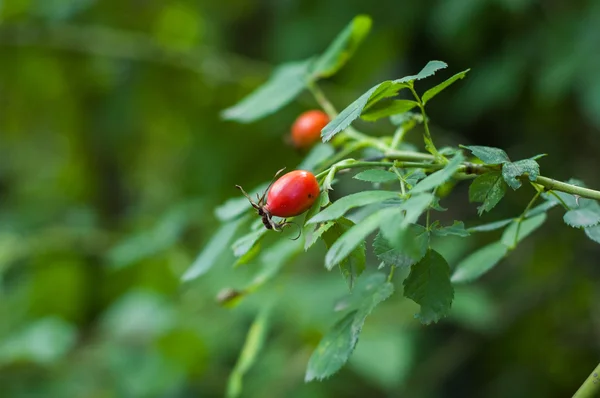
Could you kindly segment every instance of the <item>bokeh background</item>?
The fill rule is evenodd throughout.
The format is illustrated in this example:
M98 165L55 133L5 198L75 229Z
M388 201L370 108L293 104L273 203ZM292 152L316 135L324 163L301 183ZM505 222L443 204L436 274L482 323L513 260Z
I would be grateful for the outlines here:
M458 287L452 316L436 325L425 328L412 318L416 306L398 295L386 301L368 318L355 355L341 372L325 382L304 384L303 375L311 351L335 318L333 305L348 289L339 274L323 269L324 247L319 246L294 261L270 284L232 309L220 307L214 297L224 287L242 286L257 272L251 265L232 270L232 258L223 258L206 276L183 286L179 278L219 226L212 209L235 194L234 183L250 187L265 180L283 166L294 167L302 158L284 143L295 115L316 105L308 93L279 113L247 126L219 120L219 113L266 80L274 65L319 53L356 13L373 16L375 28L346 67L321 87L340 109L376 82L415 73L431 58L448 62L450 70L420 84L421 89L470 66L471 74L430 103L434 137L442 144L476 144L504 147L514 159L549 153L540 161L543 174L560 179L577 177L600 189L600 1L467 0L423 1L177 0L0 0L0 397L221 397L248 330L260 307L275 303L266 344L254 367L244 377L244 397L570 397L595 366L600 355L600 247L562 223L560 209L553 210L545 227L529 238L491 273L472 285ZM467 204L465 183L441 203L450 209L443 217L477 224L476 206ZM532 194L525 189L509 195L483 222L520 214ZM478 245L499 238L493 234L456 241L441 249L453 264ZM375 134L390 132L386 122L361 127ZM337 196L358 188L347 181L336 190Z

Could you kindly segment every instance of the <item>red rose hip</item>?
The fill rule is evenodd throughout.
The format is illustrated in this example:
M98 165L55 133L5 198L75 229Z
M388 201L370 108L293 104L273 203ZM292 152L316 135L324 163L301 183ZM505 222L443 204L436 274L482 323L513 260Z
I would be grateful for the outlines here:
M319 186L315 176L310 171L296 170L285 174L274 183L268 192L266 204L263 208L271 215L281 217L291 217L296 216L308 210L313 204L318 197L320 192Z
M303 113L297 118L292 126L292 141L295 147L301 149L308 149L321 139L321 131L330 121L329 117L323 112L319 110L312 110Z

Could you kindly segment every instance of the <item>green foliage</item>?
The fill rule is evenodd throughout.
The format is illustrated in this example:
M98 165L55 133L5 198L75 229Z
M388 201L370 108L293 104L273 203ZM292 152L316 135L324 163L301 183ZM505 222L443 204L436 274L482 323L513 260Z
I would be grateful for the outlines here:
M365 247L364 243L360 243L348 249L347 253L342 254L344 258L338 259L333 264L326 259L325 265L328 270L332 269L334 265L338 265L342 274L346 280L350 289L353 288L357 277L364 271L366 263L365 251ZM332 225L325 228L320 232L326 245L331 250L334 245L338 242L342 242L342 237L356 225L352 221L342 218L331 224ZM361 230L355 228L355 232ZM354 245L351 241L350 246ZM347 237L343 239L352 239Z
M478 158L486 164L503 164L511 161L508 156L504 150L498 148L482 146L462 146L460 147L470 150L474 156Z
M470 70L471 69L466 70L458 73L453 76L445 81L430 89L425 92L422 96L422 101L424 105L430 100L442 91L455 82L460 79L463 79Z
M525 159L520 161L504 163L502 167L502 176L508 185L515 190L519 188L522 184L518 177L525 175L529 178L530 181L535 181L539 175L539 165L535 160L529 159Z
M413 193L418 193L428 191L436 188L447 181L461 168L464 157L458 152L452 159L443 169L436 172L428 176L418 183L412 190Z
M583 228L592 227L600 223L600 206L596 201L580 200L580 205L577 207L573 207L565 213L563 218L565 223L570 226L576 228Z
M377 169L370 169L372 170L367 170L359 173L354 176L355 179L368 182L379 183L387 182L397 180L398 178L396 174L388 171Z
M364 120L369 121L375 121L385 117L387 117L399 114L403 114L409 111L418 106L417 102L410 100L390 100L392 101L380 102L371 107L367 110L361 113L360 117Z
M376 256L386 265L392 267L398 267L402 268L409 267L421 259L427 251L429 244L429 235L427 229L417 224L410 224L404 233L399 234L398 238L394 241L392 246L385 237L380 232L376 237L373 243L373 249Z
M385 280L385 275L378 273L369 276L361 285L360 288L355 289L354 294L361 298L358 306L350 311L340 320L334 326L321 340L309 361L304 381L321 380L327 378L339 370L347 361L356 346L366 318L378 304L387 299L394 292L394 286Z
M495 242L479 249L471 254L456 266L455 270L452 276L452 282L470 282L475 280L490 270L507 254L508 250L507 246L501 242Z
M456 236L465 237L470 235L469 231L465 229L463 221L456 221L450 226L445 227L439 226L439 222L436 221L432 226L432 232L434 235L442 237L447 236L452 236L450 235Z
M421 306L421 311L414 316L424 324L429 324L432 322L437 322L448 314L454 295L454 290L450 281L450 267L444 258L435 250L429 249L423 258L417 263L412 266L409 276L404 280L404 295Z
M510 248L514 248L514 246L532 233L542 225L546 221L547 217L545 213L541 213L530 218L523 220L515 220L506 228L502 235L501 242Z
M343 197L336 201L330 206L307 221L308 224L313 224L340 218L350 210L354 208L398 198L398 193L391 191L363 191Z
M469 198L470 202L482 202L483 204L478 207L478 213L481 217L484 211L491 211L500 201L505 196L507 185L502 176L501 171L492 171L479 176L472 182L469 188Z

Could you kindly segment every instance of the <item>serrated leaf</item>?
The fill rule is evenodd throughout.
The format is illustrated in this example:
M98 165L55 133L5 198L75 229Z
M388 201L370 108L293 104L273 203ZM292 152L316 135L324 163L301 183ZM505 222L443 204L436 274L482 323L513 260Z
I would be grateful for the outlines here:
M468 231L464 227L464 223L461 221L454 221L453 225L445 227L439 227L432 229L432 233L437 236L456 236L465 237L470 235Z
M544 213L545 213L549 210L559 204L558 203L558 202L549 201L545 201L545 202L529 210L525 215L527 217L532 217L539 214Z
M207 243L194 262L182 276L182 281L190 281L208 272L221 256L228 248L240 225L248 219L244 217L239 219L231 221L222 225Z
M239 257L243 256L254 247L257 243L265 234L268 230L265 228L261 228L251 232L239 238L233 243L232 247L235 257Z
M354 294L363 296L360 304L357 309L348 313L332 327L322 339L310 358L304 381L321 380L330 376L336 372L347 362L357 343L366 318L378 304L388 298L394 291L393 285L386 281L385 275L381 274L370 275L364 286L364 291L355 290Z
M354 176L353 178L359 180L369 182L378 183L387 182L391 181L398 180L398 176L395 173L384 170L376 169L369 170L363 171Z
M312 247L321 236L328 230L335 225L335 221L330 221L322 224L317 228L309 234L305 234L305 243L304 247L305 251ZM314 228L313 224L309 225Z
M535 160L529 159L520 160L520 161L504 163L502 167L502 174L504 179L509 186L515 190L519 188L522 184L520 180L517 177L527 174L530 181L535 181L539 175L539 165Z
M492 171L477 177L471 184L469 188L469 198L470 202L482 202L482 205L478 207L478 213L480 217L484 213L482 212L492 210L500 201L506 193L507 185L504 180L500 171Z
M503 164L511 161L505 151L499 148L483 146L466 146L460 145L460 147L470 150L473 155L478 158L486 164L494 165L497 164Z
M226 120L232 120L243 123L249 123L275 112L289 103L304 90L308 83L308 77L313 59L287 63L276 68L267 82L258 88L234 106L226 109L221 113L221 117Z
M397 192L389 191L363 191L340 198L331 205L307 221L308 224L312 224L336 219L341 217L348 211L354 208L364 206L370 204L377 203L392 199L396 199L399 197Z
M421 123L423 119L422 114L415 112L406 112L401 114L391 115L390 118L390 122L396 126L400 126L404 127L407 131L413 128L417 123Z
M420 260L426 254L429 243L429 237L427 229L417 224L412 224L406 229L406 233L400 235L400 239L392 245L388 241L381 232L376 237L373 243L373 250L379 260L384 262L387 266L408 267Z
M364 242L358 245L351 251L347 257L342 260L339 264L340 271L347 282L351 291L358 276L364 271L366 262L365 247ZM332 247L335 242L347 231L355 225L352 221L343 218L334 222L332 227L328 228L323 234L323 239L328 249ZM331 270L332 267L327 267L326 263L327 270Z
M395 208L397 211L391 214L381 225L381 230L385 238L394 246L401 250L403 248L402 243L406 233L407 228L412 224L416 223L419 218L432 203L434 196L428 193L424 193L413 196Z
M478 278L490 270L506 255L508 249L502 242L496 242L483 247L471 254L457 265L455 270L451 278L452 282L469 282Z
M375 121L382 118L387 117L398 114L402 114L409 111L419 105L417 102L410 100L391 100L384 102L380 102L371 107L367 110L362 113L360 117L364 120L369 121Z
M437 71L445 68L448 66L445 62L439 61L429 61L423 69L416 75L407 76L400 79L393 81L396 83L407 83L412 81L421 80L430 76L434 75Z
M229 377L227 387L227 398L233 398L239 397L242 391L243 383L242 385L243 377L252 366L256 360L264 344L268 330L268 308L261 311L252 324L249 330L243 347L237 362L232 372Z
M447 315L450 309L454 295L454 290L450 280L450 267L444 258L435 250L429 249L423 258L417 263L412 266L410 274L404 281L404 295L421 306L421 311L414 316L424 324L428 324L439 321L443 317Z
M532 233L542 225L547 218L546 213L542 213L522 221L520 227L518 225L518 220L514 220L506 229L503 233L501 240L503 244L510 248L513 247ZM519 230L518 239L516 239L517 229Z
M335 152L334 148L329 144L319 143L313 147L300 164L297 168L299 170L315 171L321 164L330 159Z
M592 227L588 227L584 229L587 236L592 240L597 243L600 243L600 225L597 225Z
M576 228L585 228L594 226L600 223L600 210L596 208L577 208L566 212L563 217L565 223L570 226Z
M384 208L370 215L354 226L345 232L332 244L327 253L325 259L325 266L329 269L340 263L350 255L359 245L364 244L366 237L378 228L382 222L397 212L397 208Z
M404 178L405 183L409 186L409 189L413 189L411 188L417 183L428 176L426 174L422 169L415 169L415 170L408 173L407 174Z
M472 233L481 232L487 232L495 230L502 228L511 223L514 219L511 218L481 225L474 227L468 228L468 232Z
M372 23L371 18L365 15L359 15L352 20L340 33L334 40L324 53L318 58L313 67L313 75L317 78L329 77L335 74L352 56L360 44L369 33Z
M452 159L444 168L433 173L418 183L410 192L414 194L427 191L436 188L444 183L450 179L460 168L465 158L460 154L455 155Z
M424 106L427 102L453 83L460 79L463 79L470 70L468 69L463 71L456 74L450 78L443 82L428 90L422 95L422 100Z

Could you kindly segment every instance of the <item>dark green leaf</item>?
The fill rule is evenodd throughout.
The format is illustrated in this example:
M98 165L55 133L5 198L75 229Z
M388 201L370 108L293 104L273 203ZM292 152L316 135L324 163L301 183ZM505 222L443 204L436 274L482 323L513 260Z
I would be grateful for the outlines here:
M415 315L423 324L427 324L438 321L443 317L447 315L450 309L454 295L454 291L450 279L450 268L447 262L440 254L430 248L424 257L417 263L412 266L410 274L404 281L404 295L421 306L421 312Z
M416 224L412 224L407 227L404 233L399 235L399 239L391 245L381 232L377 235L373 243L374 252L380 261L383 261L387 266L408 267L420 260L426 253L429 243L429 236L427 230L421 226Z
M194 262L182 276L182 281L190 281L202 275L212 268L223 253L229 246L240 225L248 219L244 217L239 219L231 221L221 226L208 242Z
M249 330L243 347L237 362L232 372L229 377L227 387L227 398L233 398L239 397L242 392L242 385L243 377L252 366L256 360L264 344L268 329L268 308L261 311L252 324Z
M276 68L268 81L238 103L232 107L224 110L221 114L222 119L237 121L243 123L248 123L257 120L274 112L285 106L304 90L307 85L309 72L314 60L310 59L302 61L286 63Z
M483 247L471 254L457 265L452 277L452 282L469 282L478 278L490 270L506 255L508 249L502 242L496 242Z
M383 274L375 274L370 276L365 284L365 291L357 291L353 293L364 297L356 310L350 312L335 324L320 341L309 361L304 381L321 380L330 376L339 370L347 361L356 346L358 339L366 318L377 305L386 299L392 294L394 289L392 284L388 282Z
M504 220L498 221L473 227L467 229L467 231L471 233L480 232L486 232L496 230L502 228L507 225L511 223L514 219L506 219Z
M315 145L297 168L298 170L316 171L319 165L330 159L335 152L334 148L329 144L320 143Z
M494 165L495 164L503 164L511 161L505 151L501 149L493 147L481 146L465 146L461 145L461 147L470 150L472 154L478 158L486 164Z
M585 232L588 237L592 240L598 243L600 243L600 225L595 225L597 226L589 227L585 228Z
M468 69L463 71L456 74L442 83L426 91L422 96L422 101L425 105L430 99L434 97L446 88L458 80L464 78L470 70Z
M407 83L409 82L423 79L433 75L439 70L446 68L448 65L441 61L429 61L423 69L416 75L407 76L400 79L393 81L396 83Z
M433 173L418 183L411 191L413 194L430 190L436 188L450 179L459 169L464 161L464 157L460 153L455 156L452 159L444 168Z
M385 102L381 102L371 107L360 115L362 119L368 121L375 121L382 118L404 113L418 106L417 102L410 100L393 100Z
M470 202L482 202L483 204L478 207L478 213L481 217L484 211L489 211L493 209L505 195L507 186L503 179L502 175L500 171L492 171L477 177L471 184L469 188L469 198Z
M307 221L308 224L312 224L336 219L343 216L350 209L374 203L382 202L388 200L398 198L399 196L397 192L389 191L363 191L343 197L336 201L330 206Z
M387 182L391 181L398 180L398 176L395 173L384 170L376 169L369 170L363 171L357 174L353 178L358 180L377 183Z
M464 228L464 223L461 221L454 221L453 225L445 227L440 227L432 229L432 234L439 236L447 236L451 235L463 237L470 235L468 231Z
M347 282L350 289L352 289L357 278L364 271L366 262L365 251L365 246L364 242L355 247L346 258L339 262L339 267L342 274ZM340 219L333 223L333 226L326 229L323 233L323 239L327 247L331 248L336 241L347 231L354 226L353 222L347 219ZM332 267L327 267L327 263L326 266L330 271Z
M333 76L352 56L360 44L369 32L372 24L370 17L363 15L359 15L353 19L335 39L323 54L318 58L313 67L313 75L318 78Z
M512 248L541 226L545 221L547 217L546 213L541 213L533 217L523 220L520 224L520 228L518 225L518 220L514 220L506 229L503 233L501 240L503 244L510 248ZM518 240L517 237L517 228L518 230Z
M502 165L502 174L507 184L516 191L521 185L521 181L517 178L523 175L527 175L530 181L535 181L539 175L539 165L535 160L529 159L526 159L515 162L509 162Z

